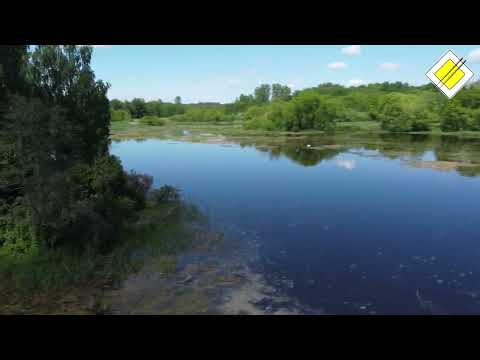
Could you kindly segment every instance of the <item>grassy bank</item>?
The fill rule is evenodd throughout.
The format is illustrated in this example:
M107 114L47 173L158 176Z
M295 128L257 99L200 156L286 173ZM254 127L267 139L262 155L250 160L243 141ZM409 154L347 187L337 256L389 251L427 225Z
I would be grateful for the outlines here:
M151 138L170 139L174 140L176 139L197 142L205 141L212 136L222 136L228 138L247 137L267 137L271 138L280 137L303 137L319 135L325 135L326 131L310 130L306 130L297 132L254 130L244 129L241 122L216 123L182 122L166 121L164 126L154 126L146 125L134 120L130 122L115 122L111 124L111 136L112 140L133 139ZM354 122L343 122L337 123L335 132L342 135L367 133L370 134L388 134L389 132L381 129L379 122L371 121L358 121ZM408 132L411 134L425 134L455 136L465 138L480 138L480 131L468 131L446 132L441 130L438 123L434 125L431 131L417 132Z
M154 258L160 272L167 272L175 270L175 254L189 247L194 239L194 234L189 224L203 219L201 214L193 207L182 203L173 203L169 204L155 205L150 204L140 213L137 221L127 225L122 229L121 236L112 248L103 254L96 252L87 252L80 254L63 249L51 250L40 250L21 257L13 258L7 254L0 254L0 314L91 314L108 312L108 309L102 308L101 300L102 292L111 288L128 275L141 269L146 257Z

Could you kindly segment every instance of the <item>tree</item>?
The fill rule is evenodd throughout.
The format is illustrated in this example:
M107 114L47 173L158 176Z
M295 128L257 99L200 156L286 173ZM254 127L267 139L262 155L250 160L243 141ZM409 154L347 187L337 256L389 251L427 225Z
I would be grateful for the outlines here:
M462 107L459 100L455 99L448 101L442 110L441 115L442 122L441 123L441 129L444 131L457 131L467 129L468 125L472 120L472 114L466 109Z
M6 234L17 234L10 240L20 242L26 240L44 245L53 246L67 242L84 246L89 242L101 244L113 238L120 225L139 205L133 179L124 173L119 160L108 154L110 114L110 106L107 96L108 84L96 80L90 65L92 48L87 46L49 46L39 45L30 56L25 49L21 51L0 49L0 53L19 54L16 62L4 62L1 56L2 88L5 96L0 99L0 108L5 109L0 118L1 141L8 155L7 160L0 169L2 179L9 178L19 190L13 194L15 198L7 203L8 222L0 209L0 223L6 226L0 228L0 246L2 246Z
M26 78L26 68L28 53L28 46L0 46L0 200L5 197L14 196L21 189L21 185L18 180L17 164L18 158L15 149L15 138L12 137L10 131L15 125L4 117L9 110L12 98L12 95L28 95L28 88Z
M131 116L128 110L112 110L111 113L111 120L112 122L125 121L131 121Z
M125 103L120 100L116 99L114 99L110 101L110 106L112 109L113 110L124 110L127 108Z
M156 100L158 101L150 101L146 103L146 111L147 115L152 116L160 117L164 116L163 109L163 104L161 100Z
M174 103L177 105L181 105L182 103L181 97L180 96L176 96L174 100Z
M259 104L264 104L269 102L270 100L270 93L271 89L269 84L263 84L254 89L254 95L255 101Z
M317 115L317 111L319 107L320 103L320 96L312 92L306 92L299 95L293 99L293 107L294 117L288 125L288 130L299 131L299 130L310 129L314 128L316 120Z
M394 132L401 132L410 131L412 127L412 123L414 119L413 115L409 108L410 103L408 97L402 94L394 93L388 95L385 99L380 112L381 123L382 129Z
M281 100L285 101L290 100L291 96L291 89L287 86L283 86L280 84L273 84L271 88L271 92L272 94L271 99L272 101Z
M241 94L235 101L233 104L228 104L227 107L227 112L232 113L236 113L243 112L247 110L251 107L257 104L253 95L247 95Z
M40 45L32 52L31 63L28 70L35 96L39 98L48 106L60 106L65 112L65 122L69 124L75 134L74 141L69 144L63 143L60 150L69 153L90 162L98 155L104 155L108 153L110 115L108 98L106 96L109 86L102 81L96 81L90 65L93 47L72 45L62 46Z
M147 107L144 99L142 98L135 98L131 101L130 106L130 111L133 117L139 119L137 118L141 118L147 114Z

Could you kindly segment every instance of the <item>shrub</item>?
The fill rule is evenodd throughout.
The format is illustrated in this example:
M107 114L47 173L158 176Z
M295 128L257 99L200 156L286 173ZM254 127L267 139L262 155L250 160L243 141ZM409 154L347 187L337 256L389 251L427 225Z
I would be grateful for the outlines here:
M168 202L178 202L180 199L180 194L179 190L172 186L166 185L165 185L161 187L161 188L153 190L151 195L153 200L156 204L160 204Z
M414 131L429 131L431 128L429 124L422 120L416 119L412 122L411 129L409 130Z
M381 108L379 116L381 121L381 125L382 129L393 132L405 132L411 130L414 119L413 113L409 107L408 97L406 95L394 93L387 96Z
M136 215L136 210L144 208L146 194L152 183L151 177L134 174L127 175L116 157L108 155L97 158L92 165L79 163L62 172L57 172L35 179L35 186L27 186L24 198L19 198L9 213L9 218L2 218L7 230L0 234L11 250L26 248L27 243L48 247L57 247L61 245L81 249L88 247L103 249L116 239L123 224Z
M306 129L331 130L335 127L335 122L338 117L337 111L338 111L337 107L334 103L329 103L326 97L310 92L306 92L294 98L292 102L293 106L293 118L287 124L287 130L297 131Z
M140 123L144 125L155 126L163 126L167 123L166 122L164 119L154 116L145 116L140 119Z
M246 112L244 116L244 123L243 125L245 129L257 129L272 130L274 129L274 125L270 118L269 120L266 115L268 108L267 106L251 106Z
M231 114L226 114L224 109L212 108L195 108L188 111L184 114L171 119L176 121L193 122L212 122L216 123L223 122L230 122L234 120L235 116Z
M480 130L480 109L476 109L478 110L473 111L472 115L467 125L469 130L478 131Z
M111 112L111 120L112 122L123 121L131 121L131 116L129 111L127 110L114 110L112 111Z
M447 102L441 113L441 129L444 131L456 131L468 129L470 123L472 124L473 117L471 112L467 109L463 108L458 101L455 100Z
M293 104L293 110L294 116L291 121L287 122L287 130L297 131L306 129L310 129L314 128L317 117L320 114L316 112L320 105L320 96L316 94L312 93L306 92L294 98L292 102Z
M138 174L132 171L130 174L126 175L126 191L131 198L135 200L136 206L136 210L139 210L145 207L146 203L146 198L147 194L153 183L153 177L149 175L143 174Z

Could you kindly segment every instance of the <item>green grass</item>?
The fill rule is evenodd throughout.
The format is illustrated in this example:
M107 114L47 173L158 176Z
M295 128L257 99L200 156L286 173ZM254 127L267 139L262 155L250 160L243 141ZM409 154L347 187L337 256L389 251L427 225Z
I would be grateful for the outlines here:
M137 122L116 122L111 124L111 137L113 140L132 139L151 138L172 139L172 140L179 139L193 141L201 141L206 139L210 136L241 137L253 137L266 136L270 137L287 136L298 136L324 134L323 131L310 130L299 132L277 131L253 130L247 130L243 128L241 122L207 123L200 123L176 122L168 121L165 126L149 126L141 124ZM188 131L189 135L185 135L184 131Z
M358 131L377 132L381 132L380 124L379 122L371 121L359 121L357 122L340 122L336 124L336 130L339 131Z
M250 130L244 129L241 121L220 123L180 122L169 121L163 126L154 126L144 125L136 121L131 122L114 122L111 126L111 136L112 140L155 138L177 140L184 140L194 142L199 142L206 141L212 137L239 138L260 137L271 138L269 139L288 137L302 137L320 135L324 135L325 131L311 130L307 130L298 132L280 131ZM337 123L335 132L341 134L382 133L388 133L381 129L379 122L371 121L357 121L355 122L343 122ZM414 132L417 134L426 134L456 136L466 138L480 138L480 131L442 132L438 124L432 124L432 130L425 132Z

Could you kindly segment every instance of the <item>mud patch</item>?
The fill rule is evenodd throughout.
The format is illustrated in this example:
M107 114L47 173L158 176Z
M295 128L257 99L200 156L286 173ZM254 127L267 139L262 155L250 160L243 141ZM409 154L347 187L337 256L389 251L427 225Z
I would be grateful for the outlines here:
M169 257L163 257L159 260L154 258L147 261L140 272L129 277L120 288L106 293L103 300L104 306L109 308L111 314L212 314L255 315L270 314L287 315L311 313L321 314L304 308L294 300L283 294L282 289L269 285L262 273L253 271L250 265L258 262L258 256L254 233L245 231L239 232L239 237L226 236L222 233L209 230L199 232L197 236L199 240L197 246L173 260ZM175 270L171 271L174 263Z
M405 163L409 166L420 168L430 169L442 171L450 171L457 170L460 168L464 168L477 167L477 164L467 163L452 161L406 161Z
M325 145L320 145L307 147L310 149L319 150L323 150L327 149L332 150L337 150L344 149L345 147L345 145L337 144L329 144Z

